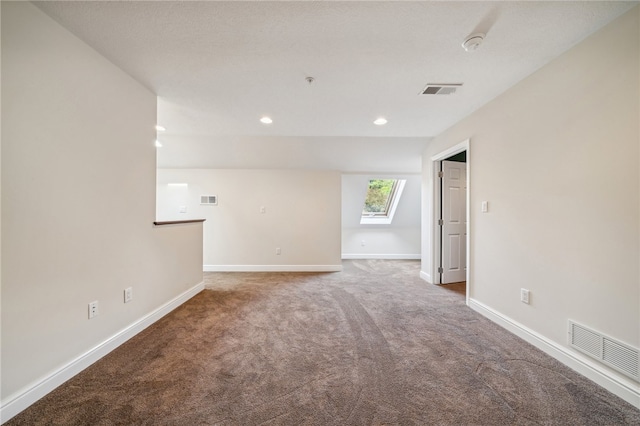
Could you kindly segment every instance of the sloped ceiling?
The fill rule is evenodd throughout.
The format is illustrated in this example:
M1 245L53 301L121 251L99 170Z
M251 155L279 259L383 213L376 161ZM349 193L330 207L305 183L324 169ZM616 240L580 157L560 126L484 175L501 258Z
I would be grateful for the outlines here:
M158 118L167 131L159 136L164 146L158 152L159 167L329 168L343 170L369 170L420 171L420 151L429 140L626 11L638 2L481 2L340 2L336 1L268 2L113 2L91 1L67 2L36 2L37 6L158 95ZM419 91L428 83L463 83L457 94L446 96L418 96ZM485 41L476 52L465 52L460 46L465 37L474 32L486 32ZM381 115L389 119L386 126L375 126L372 121ZM263 114L272 117L273 123L265 126L258 121ZM311 85L304 78L314 77Z

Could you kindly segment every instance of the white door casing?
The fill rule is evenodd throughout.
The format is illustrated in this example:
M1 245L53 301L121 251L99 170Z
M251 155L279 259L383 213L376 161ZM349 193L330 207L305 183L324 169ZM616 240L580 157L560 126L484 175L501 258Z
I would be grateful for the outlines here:
M441 284L465 281L466 277L467 261L466 257L467 229L466 208L467 190L466 163L447 161L442 161L443 176L442 181L442 221L441 231L442 239L442 250L441 257L442 267Z

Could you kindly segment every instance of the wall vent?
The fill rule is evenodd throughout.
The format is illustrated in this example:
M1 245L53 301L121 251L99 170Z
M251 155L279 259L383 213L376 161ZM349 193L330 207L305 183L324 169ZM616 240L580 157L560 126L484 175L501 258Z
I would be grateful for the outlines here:
M200 205L217 205L217 196L215 195L201 195Z
M598 360L620 372L640 382L640 350L632 347L574 322L569 319L569 345L574 348Z
M424 87L420 93L422 95L447 95L454 94L457 90L457 89L463 85L462 83L438 84L434 83L429 83Z

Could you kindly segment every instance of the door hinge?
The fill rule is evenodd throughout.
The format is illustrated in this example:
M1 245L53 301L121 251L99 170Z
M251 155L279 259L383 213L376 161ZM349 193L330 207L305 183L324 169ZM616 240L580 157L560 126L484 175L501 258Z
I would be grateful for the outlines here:
M438 267L438 273L442 274L444 272L443 267Z
M443 219L439 219L438 221L438 225L441 226L445 225L444 224L444 220Z
M439 178L443 178L444 176L444 171L440 171L439 170L438 175Z

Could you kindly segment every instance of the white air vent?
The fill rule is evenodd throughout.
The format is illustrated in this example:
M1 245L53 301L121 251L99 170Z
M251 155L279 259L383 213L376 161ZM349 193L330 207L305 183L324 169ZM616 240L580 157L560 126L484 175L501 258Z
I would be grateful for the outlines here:
M215 195L201 195L201 199L200 204L203 205L217 205L217 196Z
M630 346L569 320L569 342L570 346L602 362L628 376L636 380L640 381L640 350Z
M441 84L429 83L424 88L419 94L426 95L447 95L454 94L457 90L457 89L463 85L462 83Z

